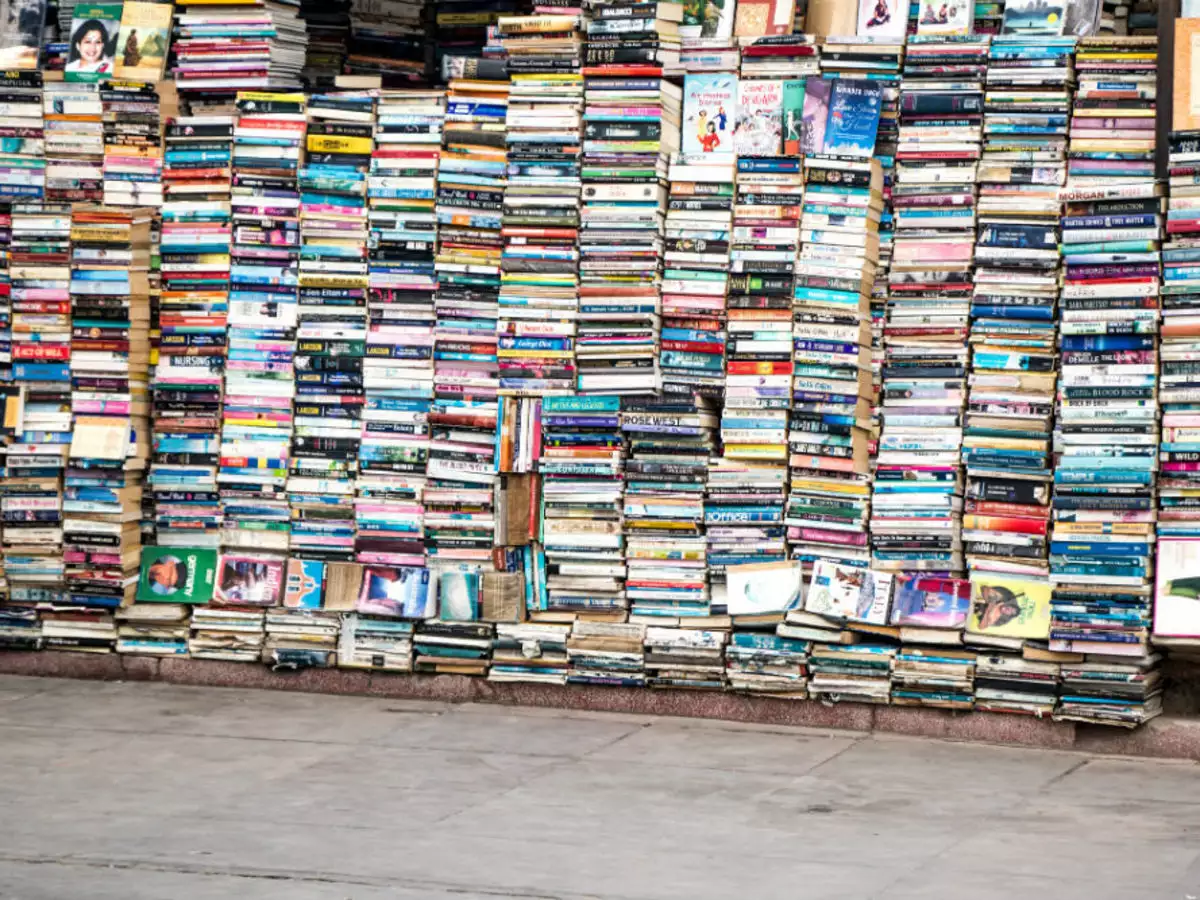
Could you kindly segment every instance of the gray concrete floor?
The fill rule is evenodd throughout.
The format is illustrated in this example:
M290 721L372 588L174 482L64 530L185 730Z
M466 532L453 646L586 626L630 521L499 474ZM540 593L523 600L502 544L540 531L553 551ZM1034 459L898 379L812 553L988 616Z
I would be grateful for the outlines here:
M750 727L699 721L146 684L85 682L0 676L0 898L160 900L494 900L498 898L640 900L817 900L921 900L1194 898L1200 894L1200 766L811 730Z

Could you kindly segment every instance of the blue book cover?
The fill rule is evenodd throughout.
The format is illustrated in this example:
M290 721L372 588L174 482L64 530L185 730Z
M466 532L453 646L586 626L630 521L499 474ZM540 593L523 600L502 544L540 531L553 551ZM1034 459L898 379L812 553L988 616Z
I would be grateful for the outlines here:
M882 107L882 89L880 85L867 81L843 79L834 82L830 98L823 150L825 154L859 157L872 157L874 150Z

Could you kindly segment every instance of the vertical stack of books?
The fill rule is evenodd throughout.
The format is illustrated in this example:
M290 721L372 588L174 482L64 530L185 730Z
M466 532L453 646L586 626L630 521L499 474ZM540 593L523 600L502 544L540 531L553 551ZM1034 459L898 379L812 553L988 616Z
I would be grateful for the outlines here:
M4 114L0 129L0 169L5 177L0 178L0 198L13 202L38 202L43 198L45 186L46 148L43 114L43 88L42 73L35 71L16 71L2 74L0 80L5 96L2 107Z
M221 408L229 299L231 224L230 198L233 120L228 116L170 118L165 126L164 191L160 245L161 290L158 313L158 354L151 387L153 403L153 455L148 482L155 499L156 542L163 546L218 547L223 522L216 478L220 455Z
M806 78L820 75L820 48L813 36L799 33L792 34L740 37L741 50L740 70L742 78L757 79L767 78L800 83L801 87L794 86L784 91L794 95L800 90L800 96L796 98L802 103L802 85ZM800 141L801 108L785 106L782 118L783 140ZM788 108L794 109L794 116L790 120L786 114Z
M809 642L749 631L735 631L730 636L725 649L726 679L730 689L755 694L761 694L783 699L807 699L806 679L808 654L811 646Z
M631 48L629 60L609 52L614 35L620 37L624 22L633 19L642 30L628 33L631 42L677 23L684 13L682 3L658 2L648 6L623 3L593 3L587 29L580 236L580 308L577 324L578 390L582 393L651 394L659 389L658 352L661 275L667 160L680 146L681 91L663 77L662 64L651 55Z
M568 668L567 682L573 684L597 684L626 687L642 687L646 683L644 665L645 659L644 646L646 626L634 623L593 622L577 619L567 641Z
M991 45L985 102L984 151L979 171L978 232L970 341L973 356L963 443L967 477L963 541L970 571L1005 572L1044 580L1047 575L1048 520L1052 473L1050 449L1056 374L1056 305L1059 281L1059 188L1064 182L1073 39L996 36Z
M329 90L334 84L337 76L342 73L346 61L350 31L349 0L333 0L327 3L320 0L301 0L299 14L306 24L307 40L305 61L301 76L305 85L318 90Z
M870 296L878 247L877 227L882 210L882 173L878 162L864 158L874 140L872 106L877 120L880 92L869 90L851 104L863 106L866 125L859 148L846 147L839 156L810 155L805 158L806 186L801 221L802 250L796 262L792 317L794 374L788 432L791 483L787 509L788 539L794 557L809 572L818 559L827 558L860 567L869 563L867 528L870 502L869 445L871 374ZM870 83L844 80L836 82L858 97Z
M299 239L297 172L305 132L304 95L240 93L237 100L238 116L234 129L232 195L233 233L228 344L219 481L224 515L222 543L226 547L287 552L289 545L289 510L286 491L292 432Z
M344 561L353 559L355 548L355 477L360 447L364 401L363 364L368 328L368 243L367 174L374 144L374 100L364 93L312 94L307 105L306 163L299 171L300 207L300 252L294 424L290 473L287 486L291 516L290 550L300 557Z
M445 98L438 92L382 92L377 103L375 144L368 181L371 226L368 325L363 372L365 396L357 489L357 549L372 560L397 564L424 564L424 525L422 501L429 444L428 414L433 393L434 295L437 285L434 269L437 230L434 205Z
M423 0L351 0L349 12L351 34L344 68L347 73L360 76L378 76L388 88L426 84L430 82L433 44L431 5ZM314 36L310 19L310 48Z
M1159 457L1156 580L1154 638L1156 644L1195 646L1196 622L1187 612L1194 607L1191 559L1195 558L1200 532L1200 434L1195 417L1200 401L1200 354L1200 318L1196 311L1200 301L1200 176L1200 131L1172 132L1169 147L1169 199L1166 225L1167 241L1163 247L1162 325L1159 352L1162 383L1158 398L1162 409L1162 428ZM1150 524L1130 525L1122 526L1127 533L1144 533Z
M500 233L506 170L505 125L509 84L503 63L493 61L466 66L450 83L442 153L438 169L436 209L438 228L434 401L430 414L431 438L427 471L429 482L425 492L427 549L431 558L482 561L489 559L495 522L493 496L497 470L495 454L498 425L497 309L503 241Z
M319 610L270 608L265 611L265 636L261 660L277 671L316 667L327 667L336 662L341 617L338 613Z
M671 161L664 261L660 363L663 393L673 395L721 397L724 385L725 301L728 288L736 155L734 144L738 78L732 73L693 75L685 77L681 150Z
M163 200L162 176L163 162L163 142L160 115L174 116L175 109L160 110L160 97L154 85L131 82L101 82L100 95L103 112L104 144L103 179L103 203L109 206L161 207Z
M3 552L10 602L32 608L60 601L64 574L62 512L65 468L72 435L70 353L72 328L70 294L70 208L60 206L20 205L12 207L10 266L12 301L12 383L26 392L23 429L6 448L6 474L3 497Z
M540 422L534 424L535 431L540 427L543 442L537 468L542 478L543 509L542 540L545 551L549 609L576 612L625 610L625 566L621 514L624 457L619 397L586 397L547 397L542 403Z
M493 641L491 665L488 674L488 681L509 682L521 681L560 684L566 684L568 666L567 645L572 625L549 623L526 623L496 624L496 635Z
M100 84L57 82L45 85L43 96L43 115L45 131L46 174L45 195L47 202L64 203L101 203L104 197L103 176L104 150L103 108L100 97Z
M917 38L911 39L904 67L894 203L896 221L887 324L882 433L880 439L872 524L875 564L890 571L959 574L963 568L960 537L962 500L960 458L967 361L967 331L974 237L976 165L981 154L983 89L988 47L987 38Z
M1065 665L1058 718L1132 724L1157 714L1159 700L1151 693L1131 697L1123 688L1132 669L1140 677L1154 666L1149 644L1153 547L1158 442L1158 343L1161 186L1154 179L1155 38L1082 38L1075 62L1079 83L1071 129L1062 247L1066 269L1061 302L1061 371L1055 440L1057 457L1050 565L1054 588L1049 633L1051 650L1086 654L1084 665ZM1130 534L1128 525L1143 525Z
M486 43L489 25L494 25L500 16L518 9L517 0L445 0L436 6L436 63L445 79L447 67L460 60L478 58Z
M220 607L196 606L192 612L188 650L191 658L246 662L260 661L265 640L265 611L261 609L239 609Z
M724 649L729 636L725 631L647 626L645 637L645 660L646 684L650 687L688 689L722 689L725 683Z
M117 638L112 612L133 601L140 555L140 516L142 481L149 453L148 390L150 304L148 279L151 209L120 211L77 206L71 218L71 280L72 334L70 354L73 424L63 507L65 571L64 603L73 608L75 626L85 623L106 640Z
M560 395L573 393L576 385L575 324L579 302L579 233L581 121L584 88L580 67L582 48L577 11L565 14L503 17L498 22L512 79L506 118L507 172L502 221L503 250L497 349L501 393L518 395Z
M373 669L384 671L407 672L412 671L412 639L414 628L414 622L351 613L343 616L338 644L338 667Z
M139 603L117 610L115 614L117 634L115 649L119 653L159 656L187 656L188 650L190 608L184 604L155 602L151 603Z
M625 591L635 615L670 617L705 616L710 612L704 527L704 496L709 459L714 449L718 419L712 403L703 398L677 396L660 399L624 398L622 405L622 429L629 438L624 501L624 516L628 573Z

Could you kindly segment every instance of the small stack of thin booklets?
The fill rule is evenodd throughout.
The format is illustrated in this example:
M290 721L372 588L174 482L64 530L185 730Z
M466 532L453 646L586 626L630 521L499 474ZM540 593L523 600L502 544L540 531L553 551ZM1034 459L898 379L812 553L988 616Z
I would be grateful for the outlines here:
M508 395L561 395L575 392L575 322L579 301L579 231L581 126L584 86L580 68L581 44L578 12L563 9L564 15L502 16L498 23L512 80L506 118L507 176L503 205L502 234L505 242L499 299L498 354L500 393Z
M718 420L712 403L700 397L677 396L661 399L624 398L620 425L629 439L624 502L627 571L626 593L634 615L674 617L708 616L710 610L704 527L704 497L708 461L714 449Z
M1057 452L1050 563L1053 588L1049 650L1085 654L1085 665L1096 685L1086 691L1065 667L1059 716L1069 720L1135 722L1157 714L1157 700L1111 689L1134 671L1139 674L1153 667L1149 646L1157 445L1159 244L1162 187L1154 181L1154 127L1155 85L1156 46L1153 38L1084 38L1075 59L1079 85L1072 124L1062 246L1066 268L1061 304L1061 370L1055 442Z
M421 0L351 0L349 12L351 34L344 68L347 73L358 76L379 76L388 88L429 83L433 39L432 4ZM312 59L313 21L309 20L309 58Z
M729 634L724 631L648 626L645 635L645 666L647 687L721 690L724 686L724 650Z
M277 669L322 668L336 664L341 617L338 613L323 610L272 608L265 611L265 636L262 654L263 662Z
M72 327L70 295L70 208L61 206L21 205L13 206L9 272L12 296L12 382L26 391L23 429L6 448L6 474L2 504L4 564L11 602L24 606L58 602L63 588L63 481L72 434L70 359Z
M77 607L108 613L133 601L141 547L139 524L143 478L150 452L148 387L150 306L148 275L152 210L77 206L70 221L72 334L70 360L74 418L63 507L66 593L63 600Z
M790 487L786 518L792 555L808 571L822 557L864 567L869 561L867 526L870 502L869 461L871 372L870 295L878 246L877 228L882 209L882 175L879 163L862 157L815 155L805 156L806 186L801 221L802 250L796 261L792 316L794 378L788 428ZM848 79L834 82L836 93L858 96L868 83ZM873 140L869 114L863 149Z
M733 133L736 119L737 76L725 74L690 75L685 78L681 152L671 158L662 293L662 328L659 360L664 394L721 397L724 385L726 304L730 275L730 239L732 230L736 157Z
M171 603L135 603L117 611L115 615L117 631L116 652L122 653L157 656L187 656L188 649L190 609L187 605Z
M217 92L228 95L247 90L292 90L299 87L299 77L305 63L307 36L305 22L299 15L299 0L202 0L181 4L176 16L172 46L174 61L170 69L179 90L187 95Z
M191 631L188 644L189 656L194 659L205 659L241 662L256 662L260 660L265 639L265 611L261 609L250 609L198 606L193 609L190 625Z
M299 171L300 205L300 250L294 426L288 493L291 516L290 551L300 557L347 561L355 558L355 477L360 448L364 394L363 361L368 331L368 243L367 174L373 149L374 101L368 94L340 93L309 96L307 107L306 163Z
M726 676L729 689L754 694L762 694L784 699L807 699L807 661L811 644L806 641L789 639L774 634L749 631L734 631L729 637L729 641L725 648Z
M342 617L338 646L338 667L374 669L386 671L407 672L412 671L412 642L414 622L351 613Z
M686 73L725 72L737 70L739 60L739 53L733 33L737 0L701 0L697 2L682 4L682 18L665 26L665 34L678 34L681 46L680 63L679 68Z
M368 181L371 233L369 267L368 333L362 370L365 396L357 484L357 548L363 561L421 565L424 555L422 497L429 444L428 414L433 393L434 293L438 287L434 269L437 229L434 204L445 107L442 92L382 91L377 102L375 144Z
M893 192L896 224L891 271L883 392L883 418L872 526L875 565L894 571L961 573L963 566L960 540L962 493L960 462L967 355L966 341L974 241L976 165L981 154L983 91L988 45L986 38L917 37L910 40L902 87L896 182Z
M222 546L272 551L287 551L289 544L289 510L286 493L293 421L294 357L296 347L298 259L300 253L298 167L305 131L304 95L247 92L237 95L238 117L234 128L232 197L233 233L229 320L229 358L226 369L219 482L224 516Z
M1058 291L1059 188L1065 180L1065 154L1073 39L996 36L991 47L985 99L984 150L979 172L978 233L970 339L972 368L964 435L964 458L967 476L963 539L970 570L1004 572L1042 578L1049 574L1046 562L1051 473L1050 442L1056 373L1056 302Z
M0 173L0 198L13 202L39 202L44 197L46 161L43 110L43 87L42 74L37 71L15 71L1 74L0 81L5 97L2 108L4 114L0 126Z
M645 657L644 644L646 629L644 625L633 623L594 622L583 619L576 619L567 642L568 669L567 684L598 684L627 687L643 687L646 682L644 666Z
M741 49L741 77L751 79L776 78L786 81L804 81L807 77L820 75L820 49L813 36L802 34L787 34L783 35L747 36L739 38ZM794 118L795 138L798 142L801 110L797 107ZM788 124L785 111L784 127Z
M545 554L549 610L579 612L624 610L625 606L625 566L621 514L624 454L619 397L548 397L543 400L540 424L543 442L537 468L542 478L543 515L542 538Z
M45 198L48 203L101 203L104 197L103 178L104 144L103 111L98 83L53 82L45 85L43 95L46 164Z
M651 394L659 389L658 354L661 273L667 158L680 147L680 88L665 79L660 62L588 61L585 73L580 250L580 308L577 323L578 390L582 393ZM683 14L683 4L660 2L647 6L617 2L592 4L587 30L587 46L605 50L610 31L617 34L631 15L647 31L630 33L631 38L677 23ZM654 15L642 18L639 11L645 9Z
M525 623L505 624L496 624L496 634L492 644L491 665L488 672L488 680L499 682L536 682L554 684L566 684L568 665L567 643L572 629L572 625L549 623Z
M137 82L107 81L100 84L100 94L104 124L103 199L105 205L161 208L163 200L162 176L163 162L163 141L161 123L160 97L155 85ZM167 114L174 114L175 110L167 110Z
M228 116L168 118L164 138L164 198L160 244L161 289L157 321L159 329L158 354L151 386L154 410L152 462L148 481L155 499L156 541L163 546L218 547L222 521L216 478L220 455L221 408L229 299L231 224L230 202L233 119Z

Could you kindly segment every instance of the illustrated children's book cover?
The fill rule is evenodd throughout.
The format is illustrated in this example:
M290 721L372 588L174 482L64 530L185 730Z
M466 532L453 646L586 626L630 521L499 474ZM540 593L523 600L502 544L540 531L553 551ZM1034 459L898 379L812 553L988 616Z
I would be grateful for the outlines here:
M731 159L734 154L734 130L736 121L737 77L729 73L686 75L684 83L682 154L699 156L712 154L721 155Z

